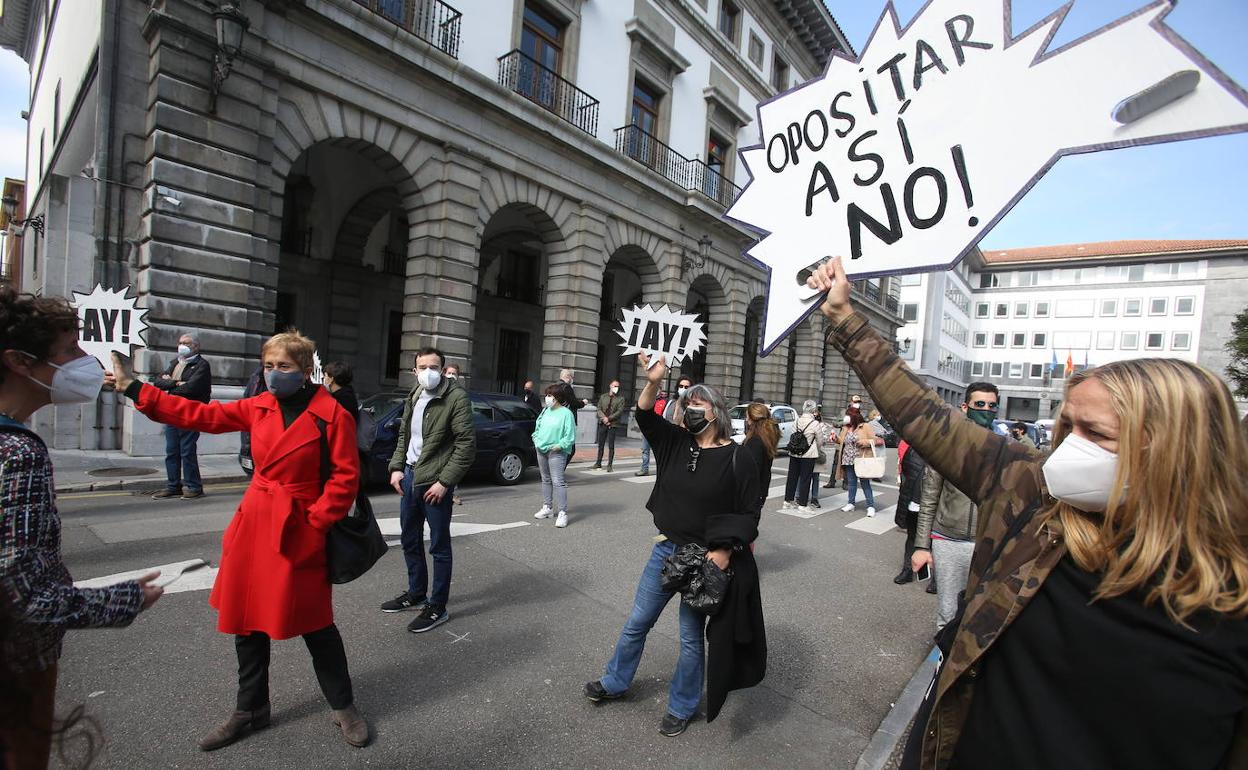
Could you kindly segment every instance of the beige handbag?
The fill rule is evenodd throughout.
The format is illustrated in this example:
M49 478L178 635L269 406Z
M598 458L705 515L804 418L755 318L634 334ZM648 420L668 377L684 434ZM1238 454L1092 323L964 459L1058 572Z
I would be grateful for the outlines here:
M885 476L886 464L886 458L878 454L873 438L871 448L872 455L868 457L859 456L854 461L854 468L857 478L871 480L881 479Z

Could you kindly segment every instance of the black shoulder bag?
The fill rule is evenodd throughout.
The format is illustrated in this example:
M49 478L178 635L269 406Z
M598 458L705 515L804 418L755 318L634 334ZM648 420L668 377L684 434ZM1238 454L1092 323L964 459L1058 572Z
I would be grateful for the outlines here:
M950 654L967 605L967 598L964 589L958 596L957 609L954 618L935 635L936 645L941 653L941 658L925 696L916 713L898 770L917 770L921 768L923 739L933 710L941 674ZM1017 516L995 548L981 575L981 579L986 578L1002 554L1006 545L1020 533L1032 519L1042 501L1037 499Z
M347 516L334 523L327 535L326 544L328 573L331 583L340 584L350 582L364 574L387 552L389 547L381 533L368 497L360 489L352 509ZM317 417L316 421L320 435L322 488L328 480L331 468L325 421Z

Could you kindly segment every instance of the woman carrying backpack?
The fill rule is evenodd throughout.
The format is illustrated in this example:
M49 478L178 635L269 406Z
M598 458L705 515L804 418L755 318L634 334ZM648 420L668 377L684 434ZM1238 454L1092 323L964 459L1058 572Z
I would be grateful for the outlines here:
M795 507L804 512L809 511L808 504L811 478L817 456L821 450L819 446L822 435L822 424L815 416L817 402L808 399L803 404L803 414L798 420L787 447L790 459L786 481L786 491L782 509L791 509Z

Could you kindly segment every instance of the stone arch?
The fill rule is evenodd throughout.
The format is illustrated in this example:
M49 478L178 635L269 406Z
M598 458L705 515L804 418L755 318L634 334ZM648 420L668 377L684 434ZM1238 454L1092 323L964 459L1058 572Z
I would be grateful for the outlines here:
M639 392L643 378L631 359L621 357L616 330L622 319L622 309L639 304L659 305L663 298L663 282L655 259L643 246L633 243L619 246L613 236L612 229L608 226L605 243L609 257L602 273L602 288L598 330L595 376L596 390L602 391L613 378L620 381L624 397L630 401ZM657 239L641 239L653 245L659 243Z
M696 312L705 326L707 339L706 347L700 354L681 367L681 373L690 375L696 380L711 384L731 396L737 381L736 376L729 377L738 355L731 326L731 309L726 289L730 277L725 269L717 263L708 263L705 271L693 277L688 284L685 306L686 312Z
M481 174L481 193L477 210L478 232L478 249L483 245L487 226L501 210L508 208L521 212L533 222L545 243L554 246L562 242L565 234L572 229L572 218L576 213L577 205L552 190L532 181L494 169L488 169Z

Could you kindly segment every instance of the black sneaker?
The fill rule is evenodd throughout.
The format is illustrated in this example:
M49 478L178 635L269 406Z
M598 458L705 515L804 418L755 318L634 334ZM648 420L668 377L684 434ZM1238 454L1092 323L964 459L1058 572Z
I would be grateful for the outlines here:
M687 728L692 718L685 719L679 718L667 712L661 722L659 728L659 733L667 737L676 737L683 733Z
M604 701L615 700L624 697L627 691L612 694L605 690L600 680L587 683L584 687L584 694L591 702L598 703Z
M813 499L809 501L809 507L815 509L820 509L821 507L818 501Z
M385 602L380 607L381 611L389 613L395 613L408 610L418 610L423 609L426 603L425 601L418 602L413 600L408 592L404 592L393 599Z
M420 633L428 631L449 620L449 614L444 607L436 607L427 603L422 609L419 615L408 626L408 631L414 633Z
M173 490L169 489L165 489L152 494L152 499L168 499L183 496L183 490L179 489Z

